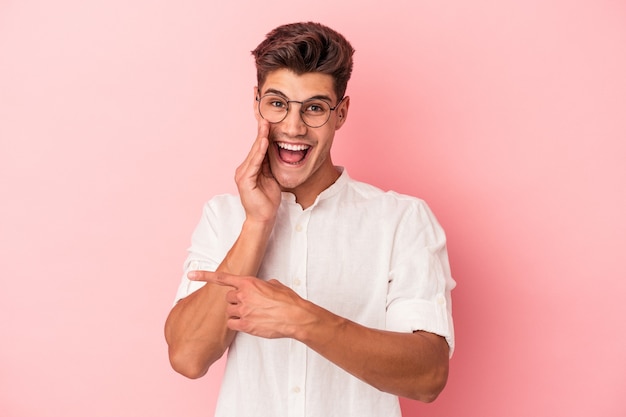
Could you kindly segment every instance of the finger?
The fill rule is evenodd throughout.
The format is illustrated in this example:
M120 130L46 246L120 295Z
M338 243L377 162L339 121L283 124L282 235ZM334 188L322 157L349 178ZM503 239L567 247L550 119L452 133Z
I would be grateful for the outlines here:
M269 160L269 158L266 153L266 155L262 163L262 168L261 168L263 176L269 178L274 178L271 168Z
M217 279L214 272L208 271L196 270L192 270L194 271L189 271L187 275L188 279L192 280L193 281L199 281L217 283Z
M262 138L269 139L269 129L270 125L268 121L264 120L260 120L258 126L257 135L257 139Z
M239 279L237 276L229 274L222 272L200 271L190 271L188 274L188 278L193 281L201 281L220 285L229 286L236 288L238 287Z
M243 331L243 329L241 323L241 319L238 317L230 317L227 321L227 327L232 330L237 331Z
M258 125L257 136L244 163L250 165L250 164L254 165L255 164L260 165L266 153L268 146L269 124L266 120L261 120Z
M229 319L240 319L240 315L237 304L229 304L226 308L226 313Z
M242 178L249 177L256 177L261 171L262 164L266 156L269 145L269 141L268 137L269 131L269 123L263 120L259 123L257 137L250 150L246 158L238 168L236 172L236 181Z
M249 156L248 165L251 170L256 174L256 173L260 172L262 164L266 157L269 146L269 125L267 121L263 120L259 124L258 129L257 138L252 148Z
M239 299L237 290L234 290L230 291L226 294L225 299L227 303L234 305L238 304L240 300Z

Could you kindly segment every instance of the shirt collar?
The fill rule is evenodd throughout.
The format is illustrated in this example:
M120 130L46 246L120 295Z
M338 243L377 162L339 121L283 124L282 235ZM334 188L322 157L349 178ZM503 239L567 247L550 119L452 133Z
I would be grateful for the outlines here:
M321 201L330 198L339 193L344 186L349 182L350 178L347 171L344 167L340 166L335 167L340 173L340 175L336 181L318 195L316 199L309 209L314 207ZM282 192L282 199L290 202L295 204L295 195L289 192Z

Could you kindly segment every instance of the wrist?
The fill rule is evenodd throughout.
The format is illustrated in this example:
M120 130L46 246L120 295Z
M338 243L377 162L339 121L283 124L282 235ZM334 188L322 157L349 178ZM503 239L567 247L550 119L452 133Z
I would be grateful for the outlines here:
M301 314L298 326L293 329L293 338L309 346L318 349L331 343L338 335L346 325L347 320L330 312L327 310L307 300L302 299L300 304L301 310Z
M242 233L252 235L269 237L273 229L275 222L275 215L274 217L262 220L249 217L246 218L242 226Z

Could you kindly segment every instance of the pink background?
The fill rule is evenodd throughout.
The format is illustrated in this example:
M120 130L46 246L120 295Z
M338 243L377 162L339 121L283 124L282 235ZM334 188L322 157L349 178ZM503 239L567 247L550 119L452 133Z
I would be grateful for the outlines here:
M179 280L186 247L204 201L214 194L234 191L233 175L256 133L251 107L255 73L249 51L277 24L300 20L318 20L343 32L356 48L350 119L336 139L335 162L347 166L353 177L426 199L448 233L452 270L459 284L453 295L458 349L452 361L448 387L433 405L402 401L406 416L624 416L626 381L626 266L626 5L622 0L410 1L319 1L314 2L102 0L0 0L0 415L5 416L123 417L130 416L211 416L221 375L221 363L199 381L186 380L169 369L162 329Z

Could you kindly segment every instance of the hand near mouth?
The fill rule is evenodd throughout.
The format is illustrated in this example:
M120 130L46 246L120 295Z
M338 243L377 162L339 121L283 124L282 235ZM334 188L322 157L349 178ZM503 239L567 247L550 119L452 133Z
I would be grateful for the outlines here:
M257 137L248 155L241 165L236 170L235 179L243 206L246 212L247 219L263 223L273 223L281 200L281 188L274 178L271 172L267 155L269 144L269 123L264 120L260 120Z

